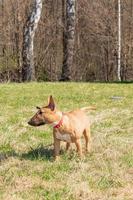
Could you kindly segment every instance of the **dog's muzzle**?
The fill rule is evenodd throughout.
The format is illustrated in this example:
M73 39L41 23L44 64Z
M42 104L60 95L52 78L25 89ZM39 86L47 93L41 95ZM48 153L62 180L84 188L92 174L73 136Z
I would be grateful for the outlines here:
M28 120L28 124L32 126L36 126L34 122L30 120L29 122Z
M38 126L45 125L45 122L35 123L35 122L31 120L27 122L29 123L28 124L32 126Z

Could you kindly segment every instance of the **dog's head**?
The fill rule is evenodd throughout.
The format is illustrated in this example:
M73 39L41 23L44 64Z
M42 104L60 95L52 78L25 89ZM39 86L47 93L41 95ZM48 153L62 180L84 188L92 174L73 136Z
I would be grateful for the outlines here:
M36 107L38 110L36 114L29 120L28 124L32 126L38 126L48 124L54 123L55 121L59 120L59 116L58 112L59 113L56 109L54 100L52 96L51 95L48 99L48 105L40 108L41 107Z

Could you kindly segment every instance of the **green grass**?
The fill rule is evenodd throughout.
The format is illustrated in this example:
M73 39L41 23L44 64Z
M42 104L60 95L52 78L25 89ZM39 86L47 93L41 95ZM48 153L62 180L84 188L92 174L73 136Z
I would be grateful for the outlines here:
M133 200L133 84L124 84L76 83L28 83L26 84L1 84L0 87L0 199L3 200L60 200L123 200ZM90 117L92 122L91 130L92 134L93 149L91 154L87 155L80 160L75 151L74 145L72 145L73 150L68 153L64 152L64 145L62 145L61 158L59 162L53 162L52 158L53 146L52 129L46 125L38 128L28 126L27 122L36 111L36 106L46 105L47 101L47 97L52 94L54 96L59 108L63 111L66 111L95 104L97 110L90 113Z

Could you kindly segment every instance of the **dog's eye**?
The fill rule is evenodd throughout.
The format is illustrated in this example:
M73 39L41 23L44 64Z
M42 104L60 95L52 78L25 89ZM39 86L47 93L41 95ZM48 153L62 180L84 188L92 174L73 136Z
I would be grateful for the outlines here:
M39 115L43 113L40 109L37 113L38 115L39 113Z

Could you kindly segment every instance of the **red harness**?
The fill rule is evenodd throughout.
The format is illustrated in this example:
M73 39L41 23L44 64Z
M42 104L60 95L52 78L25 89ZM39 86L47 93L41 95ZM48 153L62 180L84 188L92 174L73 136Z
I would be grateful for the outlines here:
M57 129L61 127L63 123L63 115L62 117L58 124L53 127L53 128L57 128Z

